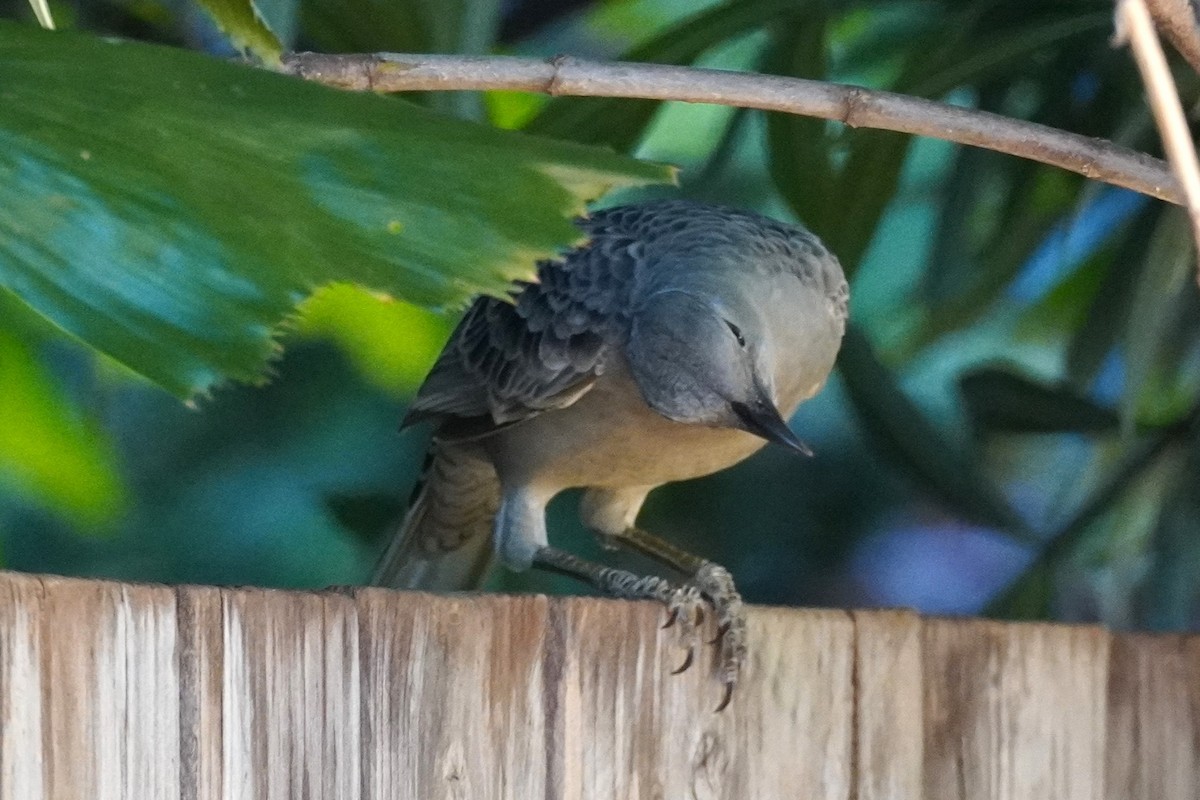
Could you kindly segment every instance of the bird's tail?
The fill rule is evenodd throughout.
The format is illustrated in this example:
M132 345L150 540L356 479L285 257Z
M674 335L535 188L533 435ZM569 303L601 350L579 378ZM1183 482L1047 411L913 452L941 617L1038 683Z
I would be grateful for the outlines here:
M407 513L398 524L372 575L371 585L402 589L419 589L437 591L459 591L480 588L492 561L491 529L501 499L499 481L491 464L462 446L435 444L431 445L423 473L413 493Z

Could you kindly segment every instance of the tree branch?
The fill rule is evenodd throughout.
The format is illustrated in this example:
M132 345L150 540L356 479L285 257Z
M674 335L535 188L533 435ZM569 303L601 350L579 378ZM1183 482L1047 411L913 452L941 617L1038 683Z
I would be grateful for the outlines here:
M565 57L544 61L518 57L397 54L342 55L298 53L284 56L284 72L341 88L384 92L446 90L512 90L575 96L619 97L709 103L784 112L838 121L851 126L899 131L989 149L1050 165L1183 206L1184 193L1164 161L1108 142L986 112L883 91L797 78L663 65L588 61Z
M1186 206L1192 225L1193 239L1200 254L1200 164L1178 93L1155 29L1151 15L1143 0L1118 0L1116 15L1118 40L1127 38L1147 92L1149 102L1171 165L1184 191ZM1200 284L1200 271L1196 278Z

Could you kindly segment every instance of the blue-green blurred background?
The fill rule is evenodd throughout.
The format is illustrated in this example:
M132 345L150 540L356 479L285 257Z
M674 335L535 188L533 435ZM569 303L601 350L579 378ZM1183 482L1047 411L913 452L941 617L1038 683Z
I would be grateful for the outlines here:
M603 199L604 204L673 193L802 221L826 240L852 275L852 330L837 374L792 422L817 456L803 461L771 449L722 474L655 492L643 513L644 526L730 567L749 601L785 604L916 607L924 611L1101 620L1117 626L1184 628L1200 625L1200 518L1195 411L1200 374L1194 258L1180 212L1160 202L1017 159L930 140L729 108L497 94L408 97L451 114L611 147L680 166L680 186ZM11 329L37 333L36 355L0 335L0 560L10 569L137 580L305 587L361 583L414 482L425 443L420 429L397 433L397 421L455 320L342 285L321 291L301 308L267 386L228 386L188 406L31 319ZM635 0L553 2L549 0L269 0L263 11L291 48L331 51L456 51L635 59L812 77L910 93L1037 121L1158 153L1157 142L1128 53L1112 48L1110 0L1037 3L925 0L862 2ZM231 55L197 6L155 0L76 0L51 5L61 24ZM575 522L573 496L552 507L551 535L584 553L598 552ZM578 587L536 576L495 575L497 589L573 590ZM1196 74L1174 63L1186 106L1200 98ZM30 18L22 1L2 0L5 16ZM10 323L23 312L0 303Z

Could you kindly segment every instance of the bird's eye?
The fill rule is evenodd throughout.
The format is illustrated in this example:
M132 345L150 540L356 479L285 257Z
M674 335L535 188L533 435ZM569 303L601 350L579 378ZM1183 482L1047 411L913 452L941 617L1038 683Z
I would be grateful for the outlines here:
M740 346L745 347L746 343L741 331L734 323L725 320L725 323L732 333Z

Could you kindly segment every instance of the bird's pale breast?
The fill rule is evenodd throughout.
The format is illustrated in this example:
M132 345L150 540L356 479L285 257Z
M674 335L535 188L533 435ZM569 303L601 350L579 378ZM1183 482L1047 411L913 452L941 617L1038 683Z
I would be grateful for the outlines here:
M484 442L503 482L512 485L538 485L552 491L575 487L620 488L630 486L652 486L707 475L737 463L763 447L765 440L743 431L677 423L648 408L622 359L615 360L587 394L569 408L549 412L507 429ZM780 399L783 412L790 415L800 401L820 387L813 385L801 396Z

